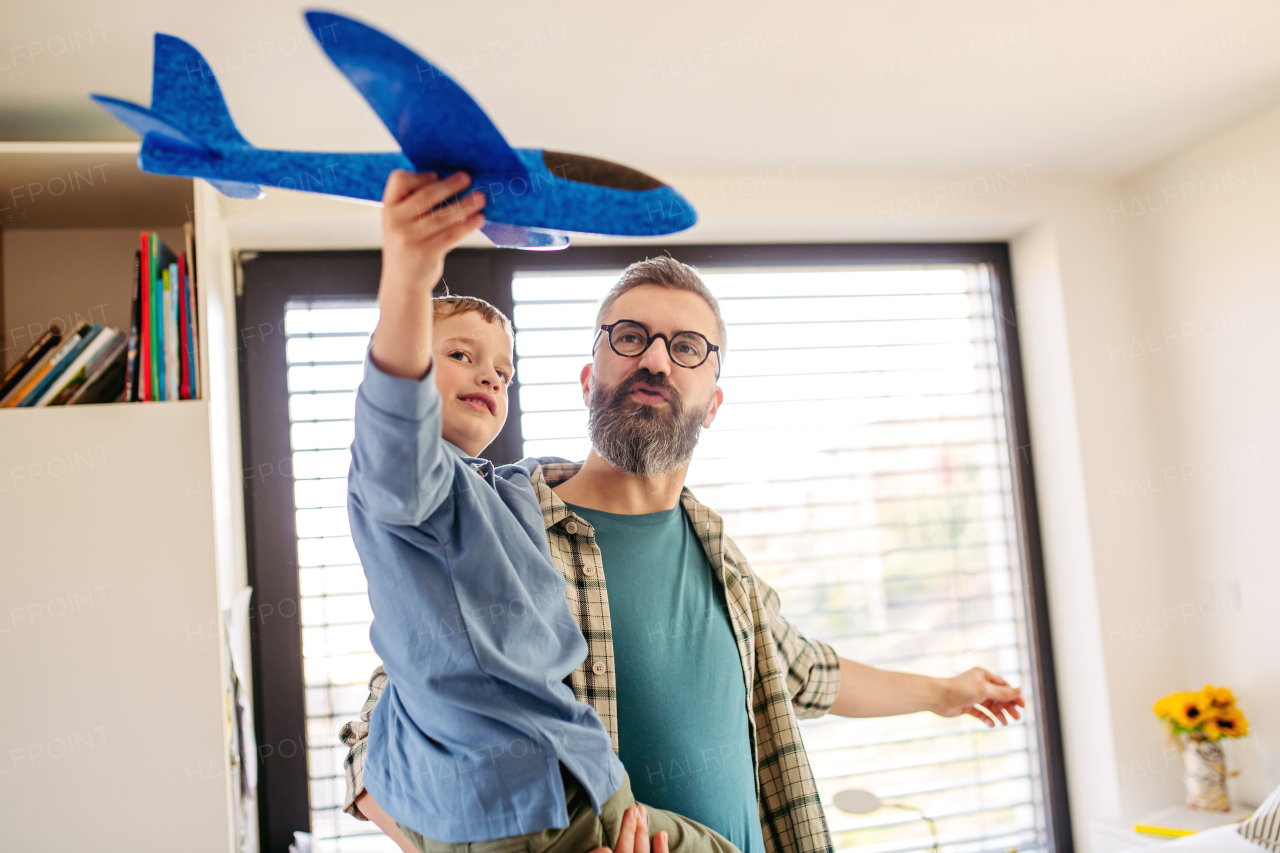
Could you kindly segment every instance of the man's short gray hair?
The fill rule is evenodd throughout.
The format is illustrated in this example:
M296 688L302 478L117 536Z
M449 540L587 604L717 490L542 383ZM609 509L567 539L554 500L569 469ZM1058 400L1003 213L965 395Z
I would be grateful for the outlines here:
M601 303L596 317L596 328L603 324L605 318L615 302L625 293L639 286L652 285L695 293L709 305L716 319L721 361L727 352L727 331L717 300L701 279L695 267L678 261L669 256L660 256L633 263L624 270L619 280L610 290Z

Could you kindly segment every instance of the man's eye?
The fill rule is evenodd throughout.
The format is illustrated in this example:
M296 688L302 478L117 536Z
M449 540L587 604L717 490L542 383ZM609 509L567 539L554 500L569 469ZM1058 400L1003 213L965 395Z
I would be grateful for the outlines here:
M619 340L620 343L640 343L640 337L634 333L624 333Z

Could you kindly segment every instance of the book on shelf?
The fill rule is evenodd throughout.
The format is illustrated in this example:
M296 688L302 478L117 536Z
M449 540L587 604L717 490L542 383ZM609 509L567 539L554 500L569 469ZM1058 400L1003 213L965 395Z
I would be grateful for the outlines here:
M4 400L10 391L14 389L42 360L46 354L58 345L61 341L62 334L59 326L53 325L13 364L0 381L0 401Z
M199 399L201 395L198 322L198 292L192 259L194 254L193 232L189 222L184 228L184 251L175 254L155 232L142 232L135 258L129 328L125 330L83 323L68 333L55 326L34 343L0 379L0 408L37 407L124 401L153 401Z
M189 222L184 228L184 251L175 254L154 232L142 232L138 251L130 329L127 335L124 401L156 401L200 398L196 283L192 273L193 234Z
M180 342L178 318L179 314L179 298L178 265L176 260L164 271L166 318L164 337L165 369L166 382L165 391L165 399L182 399L179 392L181 373L179 365L179 346Z
M202 399L202 380L200 368L199 303L197 298L194 233L194 225L187 221L183 225L185 267L183 278L186 289L188 306L188 321L186 325L188 341L189 360L187 366L188 378L191 399Z
M112 402L122 399L125 377L126 359L117 354L113 357L107 356L96 370L91 372L83 385L61 404L74 405ZM124 338L121 334L120 345L122 352L124 347ZM59 405L56 399L51 405Z
M83 386L122 359L126 342L123 333L111 328L104 328L93 340L86 344L74 361L63 371L62 375L34 405L66 405Z
M121 331L98 324L93 326L83 323L58 346L47 353L27 374L25 381L18 383L0 402L0 408L25 408L115 401L123 397L127 351L126 337Z
M142 232L141 237L139 277L139 305L138 314L140 319L139 336L139 383L135 389L132 400L147 401L151 399L151 353L150 268L150 233Z
M141 271L141 251L134 251L134 271L132 285L131 317L127 343L124 400L136 399L134 395L138 387L139 345L139 332L141 325L140 283Z
M32 369L25 378L12 389L0 403L1 408L14 408L22 404L35 389L51 373L57 374L59 366L77 347L91 328L87 323L82 323L80 327L61 342L59 346L49 351Z
M45 395L51 388L56 390L69 367L77 363L80 357L93 343L99 336L104 327L100 324L95 324L82 334L79 341L41 378L24 398L17 405L21 407L29 407L38 405L45 401Z

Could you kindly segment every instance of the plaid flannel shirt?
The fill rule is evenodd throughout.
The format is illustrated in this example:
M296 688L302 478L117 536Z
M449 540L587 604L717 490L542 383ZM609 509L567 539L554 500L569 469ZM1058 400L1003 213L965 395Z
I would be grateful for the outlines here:
M724 533L723 519L696 499L686 487L680 500L723 587L748 691L757 798L767 853L829 853L833 850L821 802L796 720L826 714L840 689L838 656L829 645L808 639L780 615L778 594L755 575L736 545ZM618 749L617 715L612 636L604 569L591 524L573 514L550 489L577 473L581 463L544 463L531 477L542 509L553 560L566 577L568 603L589 645L588 657L568 678L576 697L594 708L611 734L615 753ZM340 739L350 748L345 764L347 787L344 811L364 820L353 802L362 791L368 721L388 678L379 666L370 681L370 694L357 719L343 726Z

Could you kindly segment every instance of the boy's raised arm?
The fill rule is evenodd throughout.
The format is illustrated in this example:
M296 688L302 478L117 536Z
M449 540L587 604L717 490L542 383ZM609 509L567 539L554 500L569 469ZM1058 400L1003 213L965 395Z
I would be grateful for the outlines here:
M432 173L417 175L397 170L389 179L384 195L383 224L383 264L379 290L380 319L371 341L368 364L357 397L349 490L372 519L389 524L417 526L437 507L448 489L448 458L441 439L440 400L429 372L431 364L432 291L442 275L444 255L483 222L484 197L477 192L444 204L468 186L469 177L460 172L442 180Z

